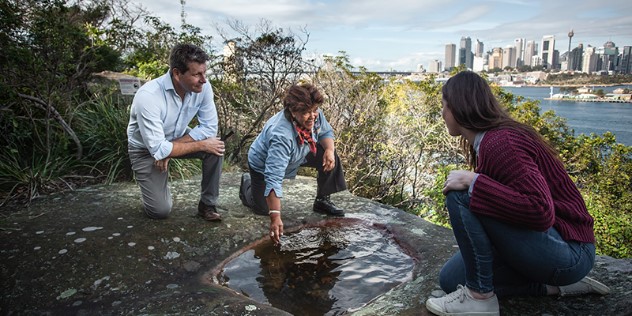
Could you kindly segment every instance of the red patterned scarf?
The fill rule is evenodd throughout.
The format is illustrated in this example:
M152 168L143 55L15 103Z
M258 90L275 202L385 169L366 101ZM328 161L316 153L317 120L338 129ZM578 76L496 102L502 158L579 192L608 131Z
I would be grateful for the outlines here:
M299 145L303 145L306 141L307 142L310 148L310 153L311 151L314 155L317 152L316 143L313 138L312 135L311 131L308 130L299 126L294 121L294 126L298 134L298 141Z

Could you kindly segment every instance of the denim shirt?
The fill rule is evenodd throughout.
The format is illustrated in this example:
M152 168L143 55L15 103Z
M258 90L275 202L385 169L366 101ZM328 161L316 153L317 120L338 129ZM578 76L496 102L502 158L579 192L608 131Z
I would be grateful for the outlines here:
M172 141L181 137L188 133L193 139L197 141L216 136L218 123L218 118L214 101L212 87L208 81L204 84L201 93L187 92L183 101L176 92L171 79L170 70L166 74L143 85L135 94L130 111L130 117L127 129L128 143L129 150L147 150L157 160L161 160L169 156L173 148ZM191 130L188 125L196 114L199 124Z
M258 135L248 151L248 158L249 166L254 171L263 174L266 187L264 192L264 196L268 196L271 190L273 190L278 198L283 197L282 184L283 179L291 179L295 177L300 166L306 161L305 158L310 152L308 144L298 144L298 134L292 122L285 117L284 111L280 111L268 120L263 128L262 132ZM312 135L315 140L319 141L325 138L334 138L332 127L325 118L323 112L319 108L317 117Z

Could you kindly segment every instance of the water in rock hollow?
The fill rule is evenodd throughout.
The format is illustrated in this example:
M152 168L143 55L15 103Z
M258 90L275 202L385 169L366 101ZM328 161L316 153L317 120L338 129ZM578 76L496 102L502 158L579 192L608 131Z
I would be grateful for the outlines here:
M297 232L285 235L279 247L267 241L257 244L226 264L218 275L217 280L222 284L259 302L268 304L296 315L340 315L357 309L401 283L410 279L414 260L405 253L387 233L368 225L330 222L326 225L304 228Z

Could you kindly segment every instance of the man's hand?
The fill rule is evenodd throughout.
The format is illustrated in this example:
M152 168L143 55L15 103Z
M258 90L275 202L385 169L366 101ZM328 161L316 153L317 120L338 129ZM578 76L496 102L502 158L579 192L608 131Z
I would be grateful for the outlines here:
M224 154L225 149L225 145L223 141L219 138L213 138L211 137L200 141L203 147L203 151L206 152L219 156L223 156Z
M169 158L165 158L161 160L157 160L154 162L154 166L160 171L164 173L165 172L168 170L168 161L171 159Z
M282 222L280 213L272 213L274 214L270 214L270 237L272 241L276 244L280 244L280 238L283 234L283 222Z

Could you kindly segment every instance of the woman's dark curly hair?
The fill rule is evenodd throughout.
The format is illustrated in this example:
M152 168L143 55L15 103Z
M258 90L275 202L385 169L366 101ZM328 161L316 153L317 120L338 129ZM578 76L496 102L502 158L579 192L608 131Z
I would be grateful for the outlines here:
M299 84L291 86L287 91L283 101L285 117L291 121L291 112L303 113L311 111L320 106L324 101L324 97L314 85L306 83L307 84Z

